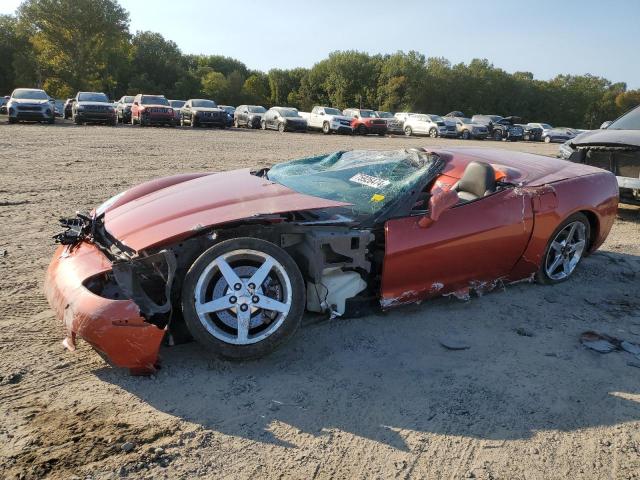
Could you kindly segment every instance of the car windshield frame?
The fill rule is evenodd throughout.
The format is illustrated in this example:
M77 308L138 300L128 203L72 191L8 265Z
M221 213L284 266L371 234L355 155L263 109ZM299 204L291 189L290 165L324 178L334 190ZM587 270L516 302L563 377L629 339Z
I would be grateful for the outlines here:
M11 98L19 100L49 100L49 96L43 90L33 89L18 89L20 90L15 90L12 94Z
M379 118L374 110L360 110L359 113L361 118Z
M191 106L195 108L217 108L217 105L215 101L207 99L193 99L191 102Z
M105 93L97 92L80 92L77 97L77 102L89 102L106 103L110 103L108 98Z
M404 202L408 195L412 195L420 191L442 171L444 163L436 153L411 149L410 150L372 151L364 150L342 151L280 163L272 167L267 173L269 180L300 193L324 199L348 204L342 208L345 214L361 222L378 222L383 218L388 218L390 212L397 210L399 206L408 206L404 214L410 213L409 201Z
M640 106L631 110L620 117L611 123L605 130L640 130Z
M376 111L375 113L377 114L379 118L387 118L392 119L390 118L395 118L393 114L391 112L381 111Z
M141 105L160 105L170 107L168 100L164 96L152 95L142 95L140 102ZM144 101L148 99L148 101Z
M339 109L328 107L327 106L324 110L324 113L328 115L341 116L342 114L342 113Z
M248 106L247 109L249 113L262 113L262 114L266 113L267 109L266 111L265 107L259 106Z

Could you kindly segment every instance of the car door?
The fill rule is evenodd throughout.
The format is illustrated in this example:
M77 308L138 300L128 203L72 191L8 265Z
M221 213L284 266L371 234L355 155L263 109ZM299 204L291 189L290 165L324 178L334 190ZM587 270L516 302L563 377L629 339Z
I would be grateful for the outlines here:
M238 117L238 125L248 125L248 107L244 106L241 106L238 112L237 119Z
M186 122L191 122L191 101L187 101L181 110L180 114L182 119L188 121Z
M444 212L437 221L424 228L418 225L421 214L388 220L385 226L385 255L383 269L381 298L384 306L415 301L430 297L488 285L509 274L524 252L529 240L533 225L532 199L525 193L516 193L514 189L507 189L473 201L460 204Z

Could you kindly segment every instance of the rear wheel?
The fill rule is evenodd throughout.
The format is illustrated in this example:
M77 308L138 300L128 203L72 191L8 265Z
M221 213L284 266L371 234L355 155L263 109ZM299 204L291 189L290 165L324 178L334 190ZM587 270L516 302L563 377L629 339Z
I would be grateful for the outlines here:
M206 250L193 264L186 275L182 291L182 303L185 321L190 332L197 341L214 354L228 358L241 359L256 358L269 353L292 336L300 325L305 305L305 294L303 278L297 266L289 254L274 244L263 240L245 237L224 241Z
M568 217L554 232L548 244L539 270L536 275L536 279L539 283L552 284L567 280L572 274L584 255L588 246L591 233L588 219L581 212Z

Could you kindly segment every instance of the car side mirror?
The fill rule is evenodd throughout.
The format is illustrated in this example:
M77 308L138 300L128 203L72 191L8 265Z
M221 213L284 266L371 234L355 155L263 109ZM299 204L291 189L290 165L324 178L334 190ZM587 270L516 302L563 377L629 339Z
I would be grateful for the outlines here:
M454 190L445 190L439 189L433 193L429 201L429 211L427 215L422 216L418 222L419 227L426 228L438 220L442 213L449 209L458 203L459 199L457 192Z
M612 123L612 121L605 121L600 127L600 129L607 129Z

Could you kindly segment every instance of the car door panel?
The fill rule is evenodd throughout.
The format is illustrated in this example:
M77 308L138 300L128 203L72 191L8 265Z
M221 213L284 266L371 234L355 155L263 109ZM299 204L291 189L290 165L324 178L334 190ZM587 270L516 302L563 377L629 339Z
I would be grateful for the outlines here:
M425 229L418 226L420 215L388 220L385 226L386 243L383 270L381 299L383 306L409 302L466 289L507 277L526 249L533 226L533 214L530 196L510 189L474 201L459 205L444 212L438 220Z

